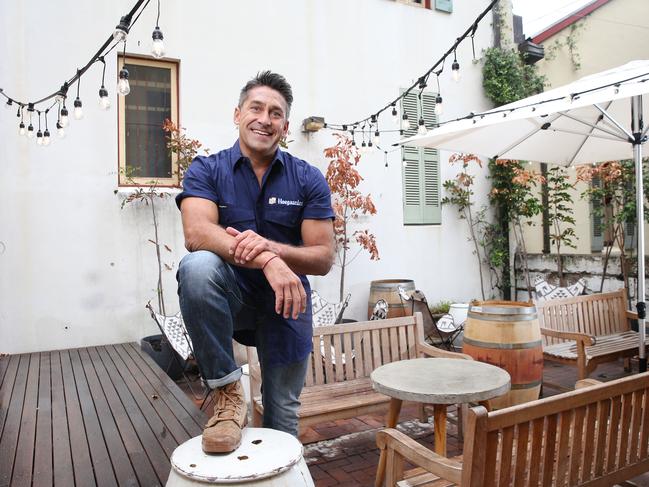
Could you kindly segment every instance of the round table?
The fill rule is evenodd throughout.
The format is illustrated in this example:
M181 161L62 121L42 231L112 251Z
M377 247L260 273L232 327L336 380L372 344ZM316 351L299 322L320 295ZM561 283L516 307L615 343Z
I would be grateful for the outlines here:
M503 395L510 390L510 376L505 370L492 365L472 360L443 358L419 358L415 359L397 361L380 366L371 373L371 381L375 390L391 397L390 406L386 422L386 427L395 428L403 400L433 404L434 408L434 422L435 452L446 457L446 405L476 402L486 405L485 401ZM383 482L385 467L384 451L381 454L377 474L376 485L380 486Z

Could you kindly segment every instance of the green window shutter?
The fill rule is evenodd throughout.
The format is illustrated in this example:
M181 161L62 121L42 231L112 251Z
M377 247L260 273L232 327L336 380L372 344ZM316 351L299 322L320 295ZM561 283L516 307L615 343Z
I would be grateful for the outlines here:
M591 198L591 251L596 252L600 252L603 247L603 227L604 219L601 213L602 206L602 202L595 198ZM591 183L593 187L599 187L601 183L598 177L592 179Z
M408 225L435 224L441 224L440 185L439 162L438 151L434 149L426 149L406 146L402 146L403 176L403 192L404 224ZM428 128L432 128L437 121L434 111L436 94L423 93L420 99L419 94L410 92L402 100L402 112L407 113L410 124L410 129L404 131L404 137L416 135L419 119L422 115Z

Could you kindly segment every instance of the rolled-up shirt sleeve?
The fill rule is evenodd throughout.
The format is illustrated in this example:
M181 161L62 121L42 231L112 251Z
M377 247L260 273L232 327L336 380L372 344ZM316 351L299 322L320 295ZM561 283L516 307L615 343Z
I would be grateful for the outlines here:
M219 198L214 183L216 179L216 171L217 167L212 157L196 156L184 176L183 183L183 191L176 196L176 203L179 209L183 199L189 197L198 197L210 200L217 204L219 203Z
M332 206L330 189L323 174L315 166L308 166L306 182L306 192L307 196L303 212L303 219L333 219L335 216Z

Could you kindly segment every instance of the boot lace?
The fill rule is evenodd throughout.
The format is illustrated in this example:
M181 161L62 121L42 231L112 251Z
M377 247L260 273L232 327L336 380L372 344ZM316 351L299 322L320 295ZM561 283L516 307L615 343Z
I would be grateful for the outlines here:
M232 385L229 384L218 390L217 402L214 408L214 414L207 424L208 427L212 426L221 421L231 420L239 424L243 415L242 410L244 400L235 383Z

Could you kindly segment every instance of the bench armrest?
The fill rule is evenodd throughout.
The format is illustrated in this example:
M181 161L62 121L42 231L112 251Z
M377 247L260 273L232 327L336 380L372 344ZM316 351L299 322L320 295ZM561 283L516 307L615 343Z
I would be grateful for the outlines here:
M598 380L589 378L585 378L587 379L582 379L577 381L575 385L575 389L582 389L590 387L597 385L602 384L602 382Z
M426 343L417 342L416 346L418 353L431 357L438 358L446 358L467 359L472 360L471 356L462 353L443 350L432 346Z
M541 327L540 330L542 335L549 336L566 340L574 340L579 343L581 342L585 346L593 346L596 342L596 337L592 335L584 334L586 333L574 332L560 331Z
M437 454L395 429L389 428L377 432L376 438L377 444L381 451L385 451L387 460L385 485L394 486L403 474L403 463L404 459L417 466L421 467L439 477L457 484L461 482L462 463Z
M633 320L633 319L637 320L638 319L638 315L637 312L629 310L626 310L626 318L629 320Z

